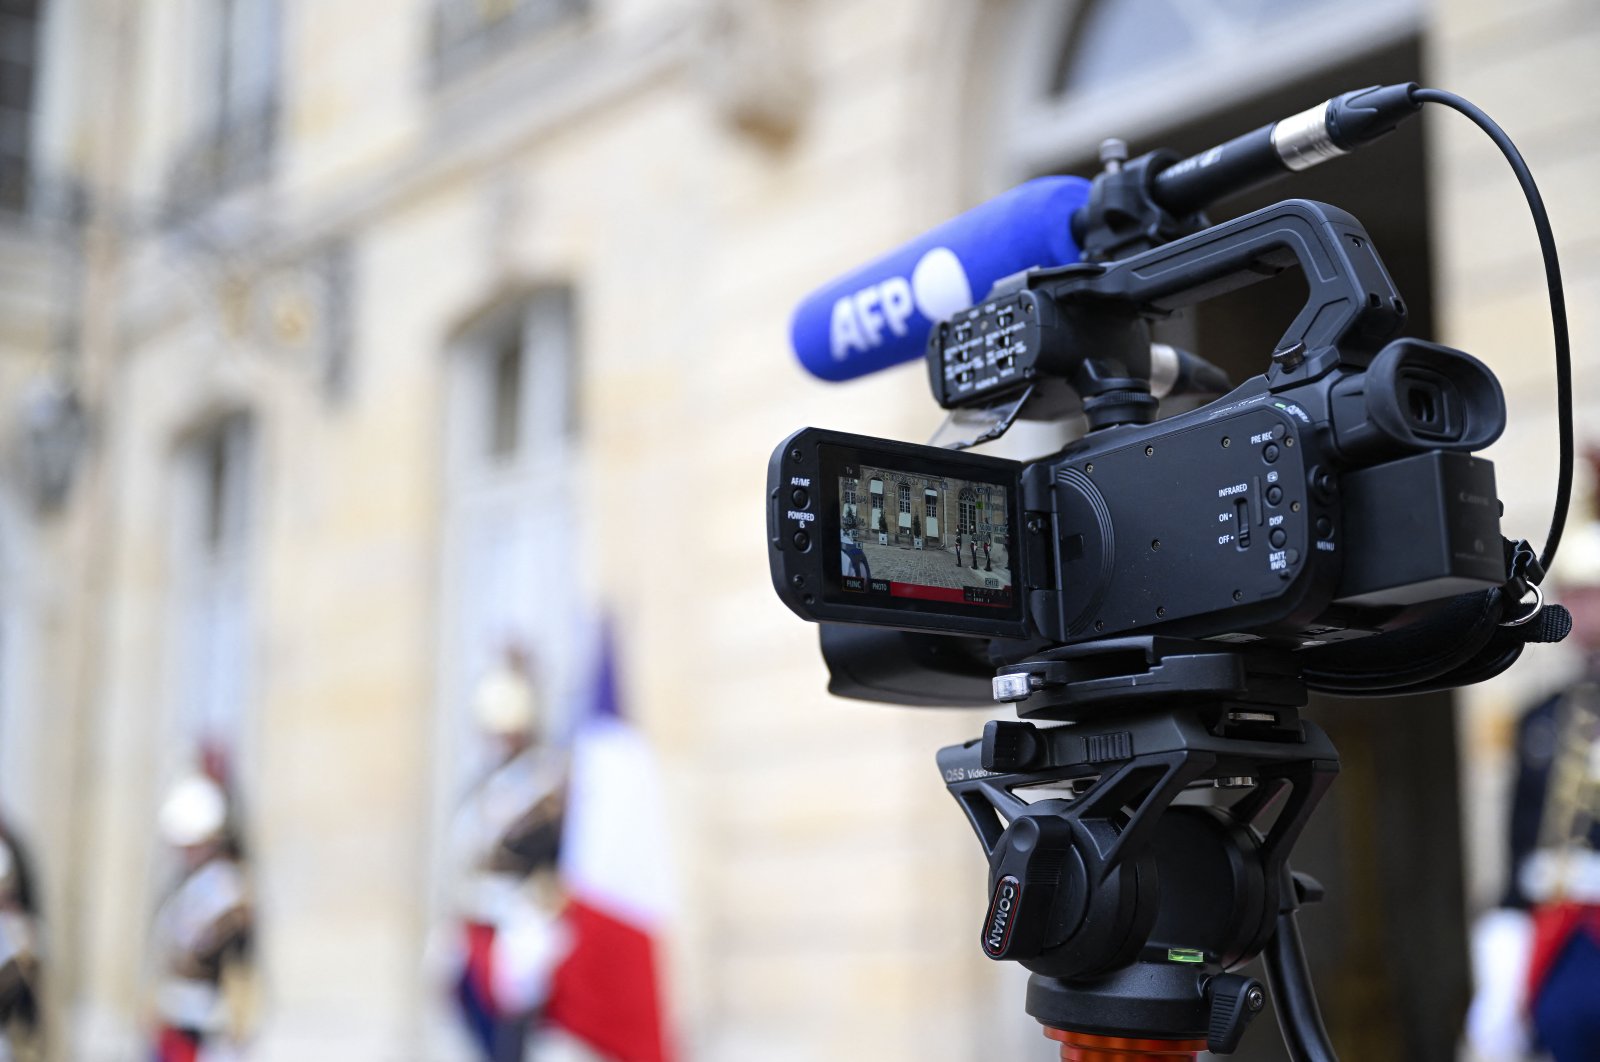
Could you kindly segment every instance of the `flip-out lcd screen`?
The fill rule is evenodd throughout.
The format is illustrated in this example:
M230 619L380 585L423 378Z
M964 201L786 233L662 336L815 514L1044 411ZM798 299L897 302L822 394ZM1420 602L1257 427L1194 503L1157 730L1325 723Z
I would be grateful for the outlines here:
M842 603L936 611L1010 613L1017 610L1012 568L1012 499L1005 484L950 476L936 470L868 464L864 454L840 454L837 462L828 461L836 524L836 592L829 597Z

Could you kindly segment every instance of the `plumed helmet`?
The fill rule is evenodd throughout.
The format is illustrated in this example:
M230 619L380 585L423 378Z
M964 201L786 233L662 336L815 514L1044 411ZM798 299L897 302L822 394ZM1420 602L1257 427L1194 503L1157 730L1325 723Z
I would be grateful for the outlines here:
M177 781L169 791L160 809L158 819L161 836L168 843L176 847L190 847L220 838L225 825L227 812L226 799L219 785L211 779L201 774L189 774Z
M1550 576L1556 592L1556 599L1571 612L1573 624L1572 647L1589 654L1600 654L1600 448L1591 448L1584 454L1591 473L1588 512L1581 503L1573 507L1573 519L1566 527Z
M1567 528L1563 536L1554 565L1554 576L1561 587L1600 587L1600 519Z
M499 666L485 674L474 691L473 708L475 717L485 732L498 736L529 732L537 728L539 721L539 707L533 686L528 677L516 669L506 666Z
M1565 589L1600 587L1600 446L1590 446L1581 453L1580 472L1587 466L1589 484L1586 492L1580 477L1574 493L1575 499L1550 576L1558 587Z

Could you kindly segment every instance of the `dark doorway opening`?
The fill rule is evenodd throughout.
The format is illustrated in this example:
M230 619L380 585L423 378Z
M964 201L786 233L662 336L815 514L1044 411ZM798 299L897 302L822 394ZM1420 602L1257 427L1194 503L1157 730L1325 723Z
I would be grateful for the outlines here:
M1325 884L1329 899L1302 912L1301 924L1327 1026L1341 1057L1372 1062L1449 1062L1454 1059L1470 989L1465 933L1456 723L1448 694L1398 699L1314 700L1310 715L1328 730L1341 754L1343 771L1297 847L1293 864ZM1364 223L1410 310L1406 334L1431 338L1433 323L1426 151L1420 123L1413 122L1358 154L1216 204L1209 216L1218 221L1291 197L1325 200L1350 212ZM1408 80L1422 81L1420 43L1413 39L1281 85L1241 104L1184 120L1132 147L1135 154L1157 146L1191 154L1354 87ZM1264 371L1275 343L1304 301L1304 282L1291 272L1207 303L1161 328L1162 338L1200 353L1240 380ZM1255 1062L1288 1058L1271 1020L1254 1026L1235 1058ZM1058 171L1090 175L1098 167L1094 159L1078 158Z

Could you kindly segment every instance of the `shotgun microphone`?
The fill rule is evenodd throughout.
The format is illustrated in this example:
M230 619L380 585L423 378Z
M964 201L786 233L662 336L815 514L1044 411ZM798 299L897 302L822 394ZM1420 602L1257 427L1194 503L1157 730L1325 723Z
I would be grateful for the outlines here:
M984 297L995 282L1022 269L1063 265L1078 261L1082 255L1070 232L1071 218L1087 200L1091 182L1075 175L1032 179L952 219L869 264L841 276L808 296L792 314L791 343L800 363L815 376L832 382L847 380L923 356L931 326Z
M1077 176L1051 176L1032 179L952 219L866 265L833 280L802 301L791 318L791 345L802 366L824 381L845 381L923 356L931 326L984 298L997 281L1027 269L1063 266L1088 258L1119 257L1159 242L1205 226L1197 212L1212 201L1344 154L1385 134L1422 105L1412 98L1414 82L1351 91L1183 160L1158 151L1126 164L1112 163L1093 182Z

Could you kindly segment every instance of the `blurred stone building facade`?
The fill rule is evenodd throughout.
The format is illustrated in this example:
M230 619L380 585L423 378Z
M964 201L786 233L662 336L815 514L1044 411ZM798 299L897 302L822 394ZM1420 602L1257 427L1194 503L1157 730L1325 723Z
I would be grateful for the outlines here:
M973 944L982 896L980 853L932 767L935 747L975 735L982 720L831 701L813 638L770 594L760 500L770 447L804 423L918 440L938 419L916 366L837 388L806 378L786 352L786 313L807 288L1023 178L1064 167L1084 173L1101 136L1123 135L1140 151L1192 131L1230 135L1317 101L1306 81L1392 61L1482 104L1514 134L1543 185L1567 268L1581 425L1600 413L1600 210L1591 191L1600 161L1600 8L1583 0L1384 2L845 0L7 0L0 21L0 462L0 814L31 844L43 878L57 1057L123 1060L142 1050L148 921L167 872L153 830L161 789L201 745L223 749L237 777L260 897L265 995L258 1058L459 1058L426 956L440 911L442 824L475 765L465 692L493 655L514 644L533 651L557 723L581 694L585 628L602 605L616 618L626 663L626 702L663 757L681 886L667 987L685 1057L703 1059L1050 1057L1021 1011L1021 978L986 964ZM1458 118L1429 115L1413 161L1418 192L1398 221L1431 257L1433 335L1484 357L1505 382L1514 427L1494 449L1510 530L1542 536L1554 475L1547 314L1531 226L1493 146ZM1510 718L1526 699L1558 680L1562 656L1545 650L1508 678L1465 696L1434 737L1459 778L1461 858L1436 870L1447 884L1464 864L1468 911L1496 893ZM1370 998L1357 975L1370 950L1323 994L1335 1032L1393 1031L1410 1002ZM1326 179L1384 192L1397 162L1376 148ZM1385 782L1357 741L1343 787L1370 796ZM1392 1039L1352 1058L1439 1057ZM1456 792L1442 793L1443 818L1411 827L1453 836ZM1356 800L1341 822L1380 821L1391 809Z
M840 479L840 512L847 515L846 527L860 527L865 532L878 532L881 524L899 545L908 546L916 539L925 539L928 548L955 544L957 534L1002 535L1006 534L1004 489L986 483L910 473L904 470L860 466L854 477Z

